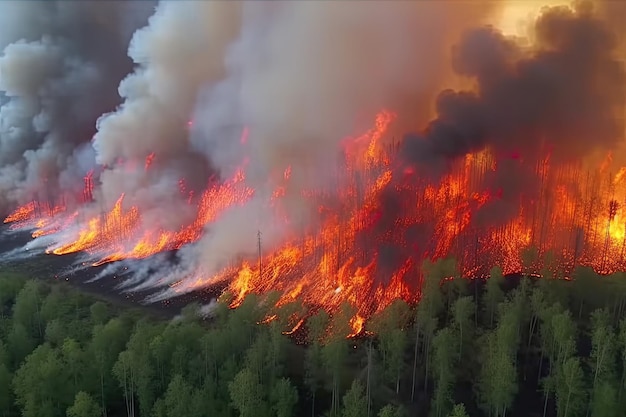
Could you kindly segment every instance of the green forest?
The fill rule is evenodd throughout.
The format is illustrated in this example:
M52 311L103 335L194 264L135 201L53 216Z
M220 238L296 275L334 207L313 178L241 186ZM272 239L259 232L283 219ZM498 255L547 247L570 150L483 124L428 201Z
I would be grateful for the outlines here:
M277 294L249 295L238 308L230 310L228 293L215 304L208 319L201 317L197 303L185 307L179 316L165 318L138 307L133 309L97 299L61 282L30 279L6 272L0 279L0 416L47 417L194 417L198 416L240 417L394 417L407 416L460 417L551 416L560 417L620 417L626 408L626 274L600 276L587 268L577 268L570 279L559 279L545 270L540 279L532 276L503 277L501 268L492 268L489 280L458 279L456 263L450 259L424 264L421 301L414 305L398 300L367 320L363 334L349 338L355 308L347 304L333 314L297 303L276 306ZM309 317L296 333L286 334L307 311Z

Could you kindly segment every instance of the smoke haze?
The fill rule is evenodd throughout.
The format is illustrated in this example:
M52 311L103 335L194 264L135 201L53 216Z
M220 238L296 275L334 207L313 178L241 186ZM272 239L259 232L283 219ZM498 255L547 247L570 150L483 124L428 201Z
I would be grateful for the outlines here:
M124 195L124 207L136 207L141 214L143 229L176 231L193 221L197 209L188 203L211 183L229 180L241 169L255 194L245 205L231 207L206 228L198 243L180 249L178 267L167 268L159 261L161 275L142 267L140 286L162 285L190 277L209 278L236 259L257 254L257 231L262 231L263 249L269 251L315 223L318 209L302 198L302 190L316 189L331 197L341 186L342 177L337 171L343 138L369 129L378 111L390 108L398 117L392 131L401 138L402 169L409 165L425 175L442 175L449 161L490 146L498 153L533 158L548 145L559 159L572 159L621 145L624 133L625 73L618 54L624 47L612 31L621 27L614 17L605 21L597 16L618 16L612 2L602 3L598 15L589 5L548 9L533 25L530 48L489 25L504 3L491 2L324 1L260 2L215 1L93 2L0 2L0 104L0 209L11 209L30 200L52 200L61 191L80 194L86 172L98 169L93 203L82 210L91 214L108 210ZM512 164L501 177L487 179L494 187L521 174ZM289 171L279 215L271 197ZM510 190L510 200L529 185L520 180Z
M95 131L94 121L104 112L115 107L118 102L116 86L131 67L126 55L128 41L133 32L149 14L150 2L135 4L120 2L7 1L0 5L0 46L2 50L0 64L0 210L6 210L31 199L53 200L59 193L61 187L67 190L77 186L82 190L82 178L88 170L94 167L93 153L89 149L89 141Z

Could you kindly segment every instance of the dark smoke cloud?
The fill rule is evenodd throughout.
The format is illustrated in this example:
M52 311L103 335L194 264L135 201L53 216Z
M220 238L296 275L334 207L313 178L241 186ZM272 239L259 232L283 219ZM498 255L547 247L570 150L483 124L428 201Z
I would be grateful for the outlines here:
M472 91L443 91L436 100L437 116L422 134L407 136L402 148L403 156L408 163L420 166L442 166L445 162L489 146L499 153L517 153L530 158L543 149L551 149L554 157L564 159L580 157L599 149L614 149L623 138L624 127L623 123L626 75L622 64L617 57L617 40L606 24L593 15L588 4L577 8L559 7L546 9L534 24L532 50L523 48L491 27L475 29L466 33L453 52L453 67L458 74L475 80L476 88Z
M337 175L336 164L344 137L368 130L378 111L392 107L401 117L409 107L414 121L415 109L427 116L431 90L440 88L447 70L446 52L452 38L488 16L494 9L494 2L463 3L407 1L365 2L341 1L294 1L289 2L245 2L241 9L240 30L225 52L225 77L216 83L205 83L195 109L197 123L191 138L192 147L207 157L215 168L227 177L247 159L247 179L256 189L255 197L245 205L231 209L208 227L199 243L184 251L182 264L195 271L190 274L210 277L238 256L254 257L257 249L256 230L262 230L264 247L270 250L283 244L291 232L315 223L317 205L300 197L303 189L327 190L332 196L341 186L341 174ZM267 179L287 169L291 168L290 182L282 202L290 220L288 228L268 202L276 184ZM245 126L251 128L248 148L240 146L237 130Z
M8 1L0 3L0 211L33 198L54 200L61 188L67 191L82 187L82 176L96 164L89 142L95 131L95 122L102 113L114 109L118 103L117 84L132 67L126 53L128 42L133 32L151 12L152 2L93 1Z

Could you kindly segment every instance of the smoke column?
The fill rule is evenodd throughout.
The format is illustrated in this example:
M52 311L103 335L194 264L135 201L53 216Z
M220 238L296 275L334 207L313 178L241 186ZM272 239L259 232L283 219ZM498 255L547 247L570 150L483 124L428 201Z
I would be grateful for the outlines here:
M380 109L391 109L398 117L392 131L402 143L392 186L409 167L424 177L440 178L453 160L488 147L509 160L538 158L547 148L556 159L572 160L590 153L614 149L623 142L624 71L617 54L621 45L610 29L619 28L619 23L601 21L590 5L547 9L529 30L529 40L512 39L490 25L503 3L492 2L320 1L162 1L157 3L88 1L84 2L0 2L0 45L0 88L4 93L0 110L0 208L27 201L53 199L59 190L80 192L84 173L99 168L93 203L80 210L88 215L109 211L124 194L123 208L134 207L141 216L141 232L178 230L193 221L197 208L188 202L189 192L201 193L209 184L226 181L242 170L255 195L244 205L233 205L206 227L199 241L180 250L176 267L165 268L159 260L160 274L142 268L142 289L183 280L176 291L196 289L197 279L209 279L233 261L257 257L257 230L262 232L262 251L270 251L317 223L317 208L301 196L302 190L317 190L332 201L345 181L337 164L345 137L367 130ZM522 169L513 163L486 181L508 185L505 200L513 200L530 185ZM289 172L289 179L278 215L271 196ZM612 14L609 2L599 9L605 15Z
M150 1L133 4L124 2L94 1L69 2L57 1L8 1L0 3L0 148L0 211L14 208L15 204L35 199L43 201L54 200L61 190L82 189L82 176L94 166L94 153L88 143L94 133L95 121L103 112L114 108L118 101L115 87L131 67L125 52L131 35L150 11Z
M312 223L311 207L301 201L300 189L337 189L335 163L344 137L369 127L376 113L383 107L393 107L398 113L411 114L410 121L416 125L421 121L414 114L429 114L430 99L447 74L448 43L463 31L469 21L475 24L488 16L493 8L441 3L393 2L362 2L357 9L352 2L247 2L242 4L219 2L162 3L147 28L140 30L131 43L131 54L148 57L132 78L160 74L159 84L182 83L186 84L142 95L141 104L151 106L141 118L131 112L131 108L139 109L136 97L128 95L122 109L101 122L95 144L100 162L110 162L121 156L143 157L152 151L169 158L185 141L172 142L172 132L183 129L185 110L195 103L192 130L189 143L191 151L205 156L211 168L227 179L246 161L246 179L255 189L255 198L244 206L231 209L207 228L204 238L196 245L181 252L183 272L171 275L166 281L176 280L188 274L211 276L238 256L254 256L257 251L256 230L263 231L263 248L270 250L287 239L284 222L276 218L269 201L275 182L271 179L291 167L291 178L284 204L290 219L289 229L293 232ZM172 57L183 66L160 61L146 40L152 36L184 56ZM194 26L185 20L185 31L163 24L186 14L207 19L200 34L189 33ZM186 73L199 55L205 61L206 71L191 75ZM241 146L239 139L245 126L251 131L247 146ZM102 188L107 189L109 176L114 172L105 172ZM168 104L164 112L153 103L158 100ZM156 174L163 182L171 173ZM183 94L199 90L198 97ZM129 136L137 138L132 144L125 138ZM183 112L174 120L177 110ZM173 112L170 103L177 103Z

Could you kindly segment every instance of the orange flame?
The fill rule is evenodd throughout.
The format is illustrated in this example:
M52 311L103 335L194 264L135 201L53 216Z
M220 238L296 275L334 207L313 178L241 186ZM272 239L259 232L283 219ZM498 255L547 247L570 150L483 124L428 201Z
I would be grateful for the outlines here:
M567 275L576 265L588 265L605 274L626 267L626 189L621 186L626 176L626 167L620 168L613 177L608 172L613 160L611 154L598 166L588 167L583 162L559 165L549 153L528 171L542 183L531 193L517 197L519 201L504 200L505 190L489 188L485 179L502 168L490 149L468 155L452 165L448 174L435 182L416 178L414 170L395 171L391 164L398 149L387 136L396 116L382 110L370 132L342 141L345 157L340 168L340 189L300 190L301 197L318 208L316 221L304 232L293 233L282 246L265 248L259 263L249 258L212 276L205 276L199 272L189 280L171 285L175 291L188 291L220 281L228 281L234 308L250 293L281 292L278 306L298 300L334 311L347 301L357 309L350 323L353 337L361 333L366 319L398 298L410 301L418 298L422 260L454 256L458 259L460 272L465 276L484 276L493 265L501 265L505 273L519 272L528 267L520 254L532 246L543 256L550 253L557 257L553 273ZM175 231L160 229L145 223L137 206L124 207L124 195L109 211L88 220L77 232L50 252L57 254L85 251L98 259L94 265L130 258L145 258L159 252L176 249L201 238L205 226L215 221L230 207L246 204L255 193L247 184L243 167L230 180L209 186L198 198L187 192L184 181L180 182L180 192L188 202L196 205L196 216L190 224ZM19 208L5 219L13 228L34 228L33 236L56 233L70 225L78 214L62 205L53 206L32 202ZM281 206L297 166L289 166L282 172L272 173L274 187L270 204L289 225L290 218ZM528 164L516 154L511 157L514 164ZM249 130L242 131L241 143L248 142ZM531 269L542 269L541 260L536 260ZM391 191L394 195L390 204L383 203ZM302 324L299 320L289 333L295 332ZM146 161L146 169L152 161L152 154Z

